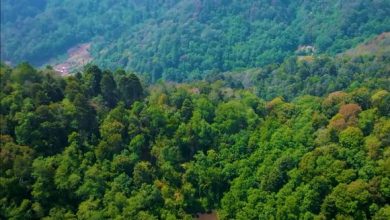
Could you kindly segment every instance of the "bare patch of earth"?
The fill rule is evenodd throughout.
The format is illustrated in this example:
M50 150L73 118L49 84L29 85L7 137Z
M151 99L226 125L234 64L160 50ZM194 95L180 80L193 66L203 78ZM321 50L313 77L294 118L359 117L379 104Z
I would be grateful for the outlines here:
M208 213L198 214L197 220L218 220L218 217L216 212L214 211L210 213Z
M76 71L88 63L92 61L92 58L90 54L91 43L84 43L86 44L81 44L77 45L74 47L70 48L67 52L67 57L68 57L64 62L56 64L53 68L61 75L64 76L68 75L72 72Z

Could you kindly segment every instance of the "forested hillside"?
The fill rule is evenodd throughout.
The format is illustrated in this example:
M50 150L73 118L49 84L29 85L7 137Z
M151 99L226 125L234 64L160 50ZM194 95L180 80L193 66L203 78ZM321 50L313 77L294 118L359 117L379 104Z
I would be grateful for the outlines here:
M86 0L82 1L64 0L1 0L1 58L14 64L25 60L38 66L64 59L67 50L82 43L92 43L91 52L95 62L104 68L115 69L119 67L141 73L148 73L152 82L160 78L177 81L196 78L208 73L223 72L240 68L259 67L273 63L280 63L287 57L295 53L300 46L313 46L316 53L336 54L352 47L358 43L383 32L390 31L390 0L325 0L317 1L295 0L263 0L259 1L241 0L112 0Z
M134 74L120 70L113 72L90 65L74 76L60 77L49 67L38 71L25 62L13 68L1 64L1 89L0 214L1 219L191 219L198 213L215 211L220 219L390 219L390 109L389 54L348 58L315 57L309 61L291 58L280 64L275 64L253 72L210 75L204 79L186 84L168 83L146 84ZM241 80L244 75L251 75L254 80Z
M295 219L318 220L329 219L390 220L390 0L85 0L1 0L0 127L0 219L24 220L29 219L118 219L151 220L197 219L199 215L209 213L218 220Z

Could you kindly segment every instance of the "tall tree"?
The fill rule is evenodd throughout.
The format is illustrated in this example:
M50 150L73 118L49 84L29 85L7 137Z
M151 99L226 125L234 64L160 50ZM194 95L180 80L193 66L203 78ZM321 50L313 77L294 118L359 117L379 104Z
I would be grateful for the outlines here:
M124 102L126 106L130 106L135 101L140 100L143 94L143 88L139 79L135 74L131 73L132 74L125 75L120 77L119 82L119 90L121 94L121 98Z

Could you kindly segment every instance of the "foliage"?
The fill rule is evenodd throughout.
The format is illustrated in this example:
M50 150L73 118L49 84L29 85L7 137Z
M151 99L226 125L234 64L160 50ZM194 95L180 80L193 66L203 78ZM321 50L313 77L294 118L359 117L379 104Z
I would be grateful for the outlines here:
M278 76L260 77L249 89L232 83L235 76L223 75L218 79L207 79L186 84L160 83L144 86L135 74L119 70L114 73L89 64L81 74L60 78L50 69L36 70L26 63L14 67L1 66L1 110L0 187L0 217L7 219L192 219L196 214L215 210L222 219L387 219L389 215L390 187L390 123L388 107L389 87L385 72L388 65L378 60L356 62L351 60L341 61L317 58L313 63L304 64L293 60L272 67ZM296 65L287 76L299 76L305 67L311 70L304 76L309 78L319 71L323 71L318 77L320 84L307 84L303 91L272 87L275 80L284 78L286 65ZM366 74L364 80L360 77L345 79L342 73L352 70ZM332 87L325 79L327 74L333 74L330 79L341 86ZM311 86L322 85L324 90L313 94ZM299 82L292 82L290 86L297 86ZM256 93L266 97L267 101L259 97Z
M92 42L91 51L96 63L106 68L113 69L119 67L147 74L152 82L162 79L180 81L187 79L196 79L200 76L208 73L221 72L251 67L261 67L268 64L279 63L296 52L300 55L311 55L311 52L299 48L310 46L315 48L314 53L323 53L334 54L342 52L375 35L390 31L389 14L390 3L386 0L369 1L365 0L344 1L338 0L307 1L303 0L263 0L259 1L247 0L197 0L142 0L102 0L98 1L50 0L19 1L3 0L1 10L1 37L2 45L1 49L2 59L16 63L26 60L36 65L43 65L53 58L60 57L69 49L82 43ZM322 65L322 74L333 66ZM288 71L294 71L294 66L288 66Z

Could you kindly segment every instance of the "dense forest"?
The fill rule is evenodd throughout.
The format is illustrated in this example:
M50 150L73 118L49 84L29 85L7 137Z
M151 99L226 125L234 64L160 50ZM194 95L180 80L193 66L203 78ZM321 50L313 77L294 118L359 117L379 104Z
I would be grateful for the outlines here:
M202 79L188 83L159 82L150 85L141 77L123 70L103 70L94 65L87 65L81 73L61 78L50 66L39 70L24 62L14 67L1 64L1 108L0 189L0 217L4 219L192 219L199 213L215 211L220 219L390 219L390 102L389 53L378 56L340 57L316 56L307 61L292 57L281 63L239 73L211 74ZM248 83L241 77L250 75Z
M27 61L35 65L43 65L56 56L60 58L70 48L82 43L92 43L91 53L96 63L103 68L114 70L119 67L128 70L149 74L152 82L162 78L168 80L181 81L189 79L197 79L204 74L234 70L241 68L260 67L269 64L283 62L285 58L295 53L300 46L313 46L316 53L337 54L377 34L390 31L390 0L322 0L318 1L296 0L122 0L85 0L81 1L67 0L1 0L1 53L2 59L16 64L22 61Z
M226 220L287 219L323 220L328 219L390 220L390 0L151 0L1 0L0 127L0 219L24 220L29 219L119 219L150 220L199 219L209 212L214 219ZM64 63L75 66L67 73Z

